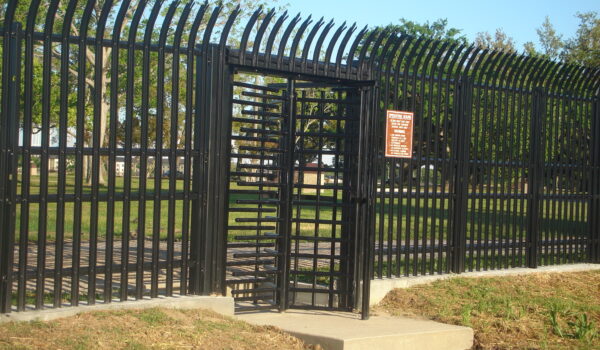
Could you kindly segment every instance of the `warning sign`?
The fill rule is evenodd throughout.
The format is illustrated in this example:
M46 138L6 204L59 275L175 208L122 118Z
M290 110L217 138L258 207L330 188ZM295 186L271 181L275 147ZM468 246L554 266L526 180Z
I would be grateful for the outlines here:
M388 109L386 119L386 132L385 157L401 158L412 158L413 126L414 112L397 111L389 110Z

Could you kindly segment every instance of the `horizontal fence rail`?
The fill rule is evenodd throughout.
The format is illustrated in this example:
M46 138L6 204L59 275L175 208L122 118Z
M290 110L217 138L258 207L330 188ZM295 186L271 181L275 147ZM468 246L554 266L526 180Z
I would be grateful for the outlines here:
M357 285L366 276L361 295L368 300L368 278L394 277L591 261L600 263L600 70L511 53L506 53L364 27L259 9L251 13L230 4L136 0L11 0L0 6L1 68L0 75L0 312L190 294L227 293L226 273L228 220L232 111L234 93L252 81L232 81L236 70L307 82L314 88L353 88L359 97L356 165L351 175L335 149L318 148L318 168L334 167L337 181L354 188L342 197L345 217L354 217L348 250L355 250L357 267L349 278ZM387 109L414 112L413 150L410 159L384 158L385 117ZM339 272L338 254L334 246L328 261L330 273ZM339 303L359 305L353 295ZM300 131L305 122L299 117L296 126ZM313 277L311 289L321 288ZM340 145L354 140L335 139ZM330 155L335 164L323 164ZM307 134L298 139L324 136Z

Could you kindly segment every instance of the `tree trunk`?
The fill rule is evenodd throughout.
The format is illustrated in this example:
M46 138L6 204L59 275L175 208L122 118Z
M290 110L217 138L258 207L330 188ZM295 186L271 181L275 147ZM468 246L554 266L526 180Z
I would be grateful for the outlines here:
M102 83L101 96L102 96L100 108L100 147L105 147L109 142L105 140L106 136L107 118L110 106L108 102L104 98L104 93L106 89L106 84ZM107 162L106 158L100 158L99 181L100 185L106 186L106 182Z

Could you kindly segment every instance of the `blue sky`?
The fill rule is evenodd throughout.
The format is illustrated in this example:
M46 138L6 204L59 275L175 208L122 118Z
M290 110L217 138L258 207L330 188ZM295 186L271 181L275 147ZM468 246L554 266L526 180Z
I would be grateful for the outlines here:
M312 14L317 17L333 18L337 24L345 21L356 22L360 25L385 25L391 23L398 23L398 19L403 17L416 22L434 21L439 18L448 18L449 26L461 29L471 42L479 32L486 31L494 33L497 28L501 28L514 39L520 51L524 42L531 41L537 43L536 30L548 15L556 30L567 38L573 36L577 29L579 21L574 15L578 12L595 11L600 13L600 0L524 0L518 1L514 0L494 1L478 0L433 1L419 0L406 1L398 0L287 0L290 12L294 14L300 12L305 15Z

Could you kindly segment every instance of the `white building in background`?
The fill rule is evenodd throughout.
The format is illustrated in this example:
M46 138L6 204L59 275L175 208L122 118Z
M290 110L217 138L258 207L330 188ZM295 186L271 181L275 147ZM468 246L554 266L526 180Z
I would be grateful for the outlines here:
M116 157L115 168L115 176L121 177L124 176L125 168L125 157L123 156L118 156Z

